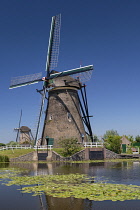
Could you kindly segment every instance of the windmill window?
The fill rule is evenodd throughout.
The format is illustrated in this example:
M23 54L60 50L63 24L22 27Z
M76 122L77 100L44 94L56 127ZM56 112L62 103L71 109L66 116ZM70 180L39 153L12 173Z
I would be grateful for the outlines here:
M67 114L67 118L70 123L72 119L71 113L68 112Z
M49 120L52 120L53 118L51 114L49 117Z

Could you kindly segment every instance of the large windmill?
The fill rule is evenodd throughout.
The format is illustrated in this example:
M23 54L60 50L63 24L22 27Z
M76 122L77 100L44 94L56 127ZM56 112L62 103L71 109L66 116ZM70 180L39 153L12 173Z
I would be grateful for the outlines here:
M46 65L46 76L42 78L40 73L19 77L13 78L11 82L10 89L32 84L43 81L43 85L42 90L36 90L41 94L42 98L41 106L40 111L37 128L35 140L37 141L40 122L43 110L44 104L45 99L49 100L48 101L45 113L45 117L42 134L41 140L41 144L46 144L46 138L54 138L54 146L57 147L58 145L58 140L62 138L77 138L78 142L86 141L86 135L90 136L91 140L93 140L92 130L90 124L87 100L86 93L86 86L82 83L90 79L93 68L93 65L86 66L78 68L60 72L53 70L57 65L59 51L60 35L61 15L56 16L52 17L52 20L50 34L48 49ZM81 96L78 95L78 90L80 90ZM49 95L46 97L47 93ZM84 130L86 126L86 131Z

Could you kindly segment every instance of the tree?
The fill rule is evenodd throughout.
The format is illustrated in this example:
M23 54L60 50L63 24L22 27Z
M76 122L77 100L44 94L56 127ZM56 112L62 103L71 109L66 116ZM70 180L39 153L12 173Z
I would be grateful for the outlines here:
M0 143L0 146L7 146L3 143Z
M111 135L113 136L109 136L107 137L109 138L105 139L105 143L104 144L106 148L116 153L120 154L121 152L121 136L113 135L115 136Z
M105 139L106 139L110 136L119 136L118 132L117 131L112 129L113 130L107 130L103 137Z
M62 148L63 148L63 152L62 152L64 157L67 157L72 155L81 150L81 147L78 143L77 139L75 138L66 138L68 139L63 139L59 140L59 143Z
M94 134L93 138L94 142L98 142L99 140L96 134L95 136Z
M15 146L19 144L18 143L13 141L9 141L11 142L7 143L7 145Z
M135 141L138 143L140 143L140 136L138 134L135 138Z

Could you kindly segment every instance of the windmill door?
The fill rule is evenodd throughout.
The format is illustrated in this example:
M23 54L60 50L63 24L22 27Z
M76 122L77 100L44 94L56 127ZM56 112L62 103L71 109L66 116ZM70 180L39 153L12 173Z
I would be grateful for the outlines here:
M126 153L126 144L122 144L122 153Z

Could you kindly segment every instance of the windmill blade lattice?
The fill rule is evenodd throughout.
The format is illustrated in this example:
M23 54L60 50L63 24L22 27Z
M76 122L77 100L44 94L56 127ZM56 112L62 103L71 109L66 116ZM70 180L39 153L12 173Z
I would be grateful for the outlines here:
M92 75L93 70L89 70L89 71L79 73L72 75L72 79L73 78L80 81L82 83L83 83L90 80Z
M15 88L28 85L32 84L37 83L40 81L42 81L42 73L40 72L41 73L37 73L29 75L15 77L14 76L11 80L10 88L9 89Z
M47 77L49 76L51 70L52 70L56 67L57 67L59 51L60 37L61 18L61 14L60 14L58 15L57 15L53 17L52 16L52 21L51 26L49 42L48 49L46 65Z

